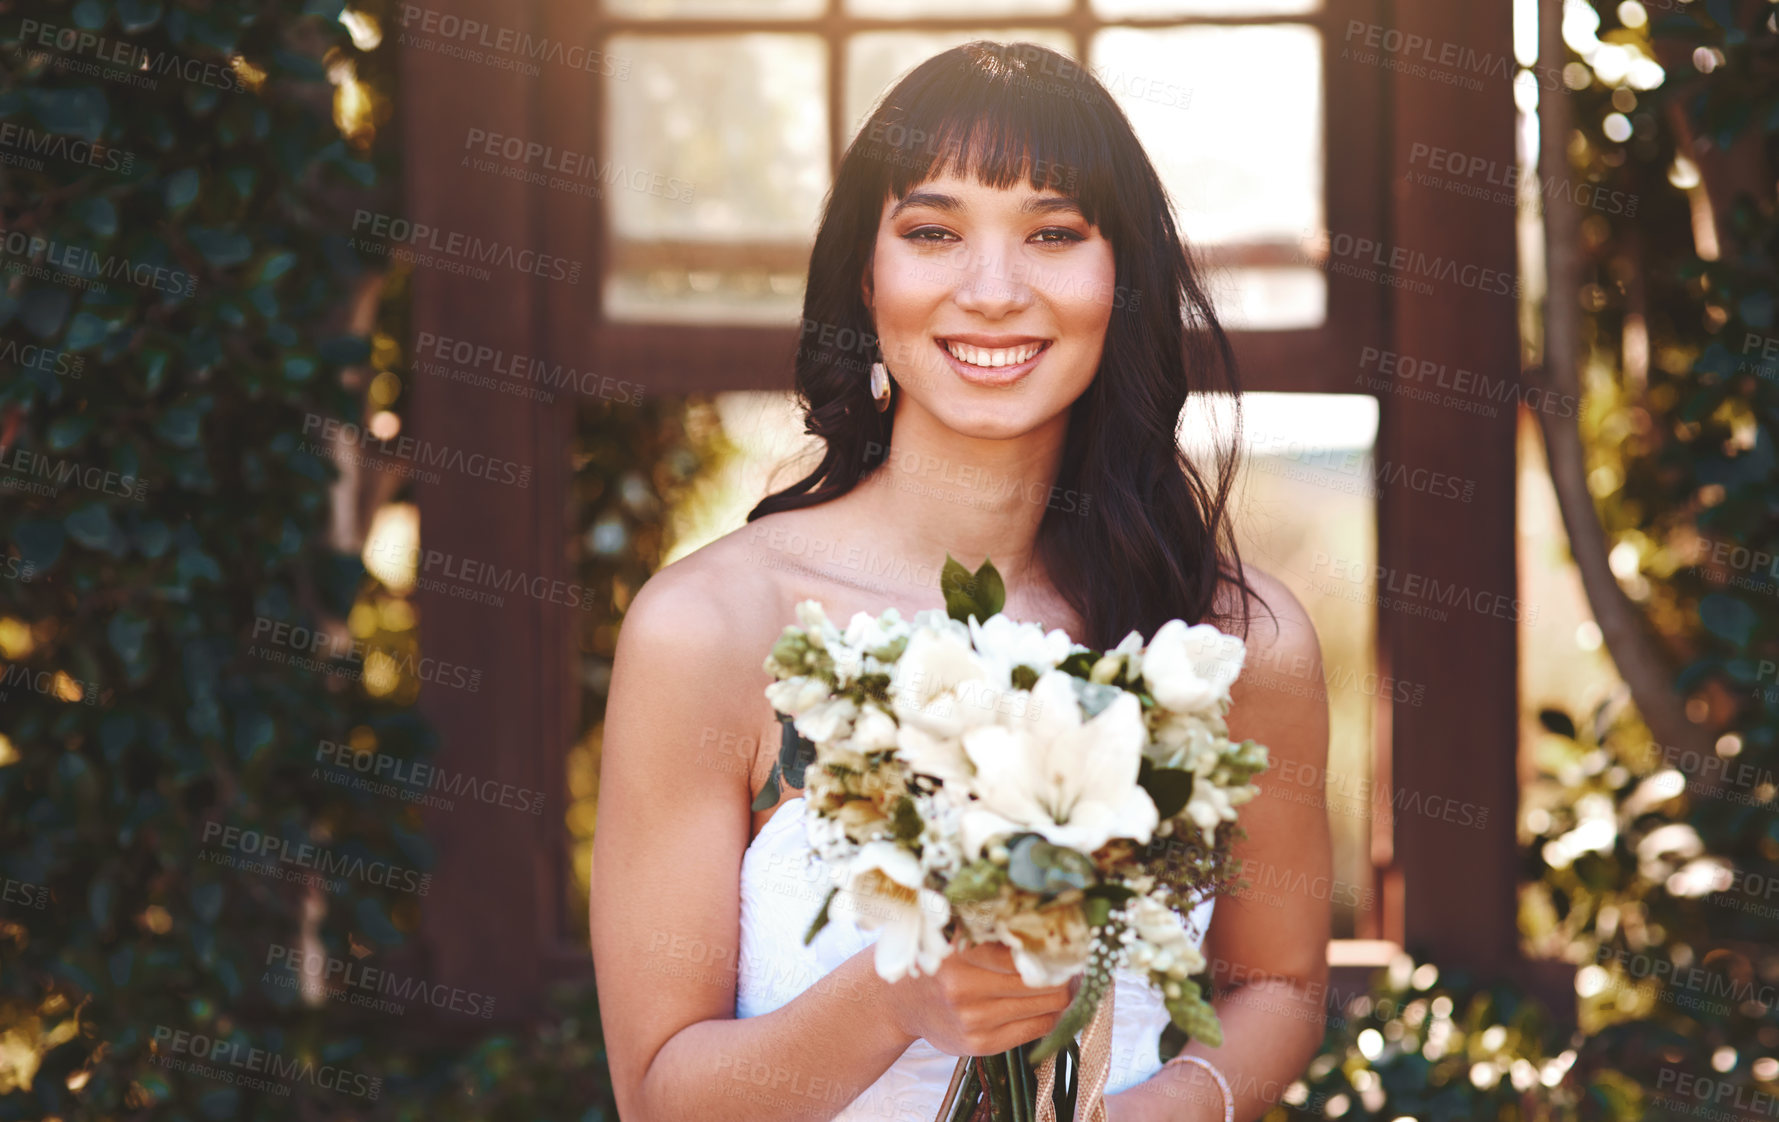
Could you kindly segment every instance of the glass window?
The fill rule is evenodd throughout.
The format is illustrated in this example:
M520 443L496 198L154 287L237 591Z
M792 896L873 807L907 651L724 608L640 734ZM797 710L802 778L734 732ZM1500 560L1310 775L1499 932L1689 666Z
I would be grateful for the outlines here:
M615 35L610 51L633 62L628 80L611 83L605 195L610 219L613 261L603 294L608 318L704 322L789 322L797 316L810 239L829 180L826 51L815 35L758 33L734 35Z

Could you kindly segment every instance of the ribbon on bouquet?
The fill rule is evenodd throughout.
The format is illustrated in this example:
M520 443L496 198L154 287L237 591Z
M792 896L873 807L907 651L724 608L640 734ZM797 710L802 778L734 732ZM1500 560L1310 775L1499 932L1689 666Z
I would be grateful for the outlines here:
M1079 1037L1080 1068L1077 1074L1076 1122L1106 1122L1107 1116L1104 1094L1109 1081L1112 1041L1114 990L1108 986L1090 1021ZM1037 1064L1036 1122L1058 1122L1053 1094L1057 1056L1053 1055Z
M1114 989L1108 985L1088 1024L1079 1034L1079 1066L1075 1073L1076 1103L1075 1119L1063 1122L1107 1122L1108 1114L1103 1095L1109 1082L1112 1046ZM1053 1055L1035 1065L1035 1122L1059 1122L1054 1097L1057 1055ZM959 1060L934 1122L946 1122L961 1110L964 1117L985 1117L986 1100L979 1100L975 1109L966 1109L958 1097L972 1058L964 1055ZM987 1091L978 1086L977 1094L986 1095Z

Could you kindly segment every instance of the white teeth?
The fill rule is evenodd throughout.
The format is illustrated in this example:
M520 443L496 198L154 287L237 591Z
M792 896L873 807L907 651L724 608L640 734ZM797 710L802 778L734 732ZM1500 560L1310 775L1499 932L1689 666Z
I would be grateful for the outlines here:
M1043 348L1043 343L1029 343L1017 347L1000 349L986 349L943 339L942 344L952 356L967 364L988 368L995 368L1019 364L1029 360Z

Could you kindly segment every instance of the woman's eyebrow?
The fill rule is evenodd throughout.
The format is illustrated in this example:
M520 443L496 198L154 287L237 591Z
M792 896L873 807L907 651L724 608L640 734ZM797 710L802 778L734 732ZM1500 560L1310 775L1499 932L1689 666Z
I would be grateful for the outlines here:
M949 213L955 213L963 209L963 205L956 197L933 191L917 190L912 192L899 201L888 216L893 219L904 210L916 206L923 206Z
M916 206L923 206L949 213L955 213L964 209L963 204L955 197L934 191L918 190L912 192L897 203L888 217L892 220L904 210ZM1082 210L1077 200L1067 196L1057 195L1032 195L1027 197L1020 207L1022 213L1045 213L1065 211L1082 215Z
M1034 195L1027 198L1020 208L1022 213L1029 212L1047 213L1061 211L1072 212L1085 217L1079 202L1071 197L1059 195L1038 196Z

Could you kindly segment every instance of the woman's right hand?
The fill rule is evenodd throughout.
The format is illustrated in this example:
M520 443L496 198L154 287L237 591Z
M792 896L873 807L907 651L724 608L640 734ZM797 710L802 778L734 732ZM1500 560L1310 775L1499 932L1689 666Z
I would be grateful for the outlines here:
M1055 1026L1079 986L1079 976L1062 985L1040 988L1028 987L1017 972L1010 949L1003 944L971 945L946 956L936 974L906 977L886 988L895 1026L911 1037L924 1038L942 1053L959 1056L996 1054L1041 1037Z

